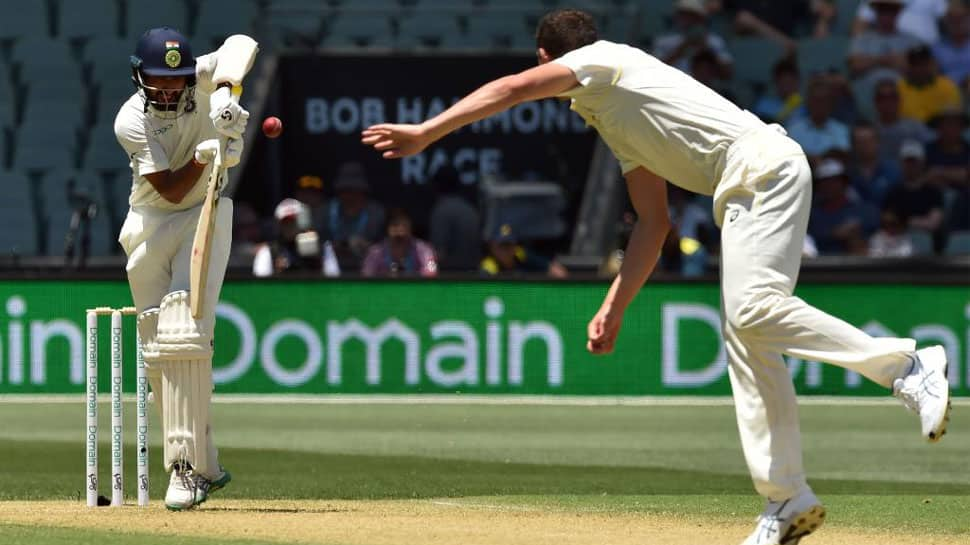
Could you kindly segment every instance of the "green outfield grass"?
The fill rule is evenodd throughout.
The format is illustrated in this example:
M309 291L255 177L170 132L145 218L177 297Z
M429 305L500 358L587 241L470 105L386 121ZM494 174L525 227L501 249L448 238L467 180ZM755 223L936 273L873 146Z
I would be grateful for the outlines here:
M444 498L461 505L583 513L643 513L732 522L750 521L762 508L746 474L731 407L597 407L549 406L217 404L214 419L223 464L234 473L234 481L206 506L218 509L220 499L378 500ZM942 443L928 446L919 439L917 418L897 406L813 406L802 406L805 458L812 485L830 510L829 526L902 532L912 535L970 535L970 419L963 419L964 407L955 407L950 432ZM82 500L84 415L81 404L0 404L0 500ZM105 536L97 531L5 525L0 521L3 543L95 543ZM152 498L163 497L168 477L161 472L157 425L152 433ZM112 543L194 544L203 542L174 537L148 541L132 535ZM128 493L134 496L134 437L129 437L126 465ZM107 495L108 435L102 430L102 492ZM101 430L107 429L108 412L104 406ZM134 423L134 412L126 414L128 424Z

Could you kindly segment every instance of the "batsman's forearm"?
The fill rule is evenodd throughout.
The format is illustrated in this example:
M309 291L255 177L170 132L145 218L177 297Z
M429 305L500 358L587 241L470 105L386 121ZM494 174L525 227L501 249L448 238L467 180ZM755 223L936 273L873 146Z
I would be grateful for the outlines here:
M178 204L191 190L199 180L205 168L204 164L199 163L192 159L184 166L174 171L169 171L163 176L150 175L146 177L160 195L171 203Z
M506 76L484 85L475 91L468 95L440 114L431 119L424 122L423 126L433 140L437 140L454 131L464 126L491 116L507 109L521 101L512 83L514 76Z
M614 280L604 302L604 306L609 306L621 312L626 309L653 271L659 258L661 248L669 230L666 224L661 225L643 221L638 221L634 227L624 255L623 262L618 275Z

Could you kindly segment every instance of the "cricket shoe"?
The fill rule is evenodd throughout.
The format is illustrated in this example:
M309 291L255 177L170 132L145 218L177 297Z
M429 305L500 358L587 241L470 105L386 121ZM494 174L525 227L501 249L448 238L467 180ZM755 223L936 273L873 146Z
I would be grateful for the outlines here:
M942 346L934 346L916 351L912 367L907 375L894 380L893 393L905 406L918 414L921 420L922 434L929 442L937 442L945 435L951 407L949 396L949 385L947 377L947 368L946 353Z
M171 473L169 486L166 493L165 500L165 505L168 510L175 511L181 511L190 509L196 505L196 486L192 476L190 465L175 464Z
M220 466L220 475L214 479L211 480L199 475L192 475L196 488L196 506L205 502L211 493L215 492L223 488L231 481L232 477L230 473Z
M741 545L797 545L801 539L817 530L824 522L826 514L825 509L811 490L807 488L791 499L783 501L769 501L764 511L758 518L754 532Z
M208 499L209 494L222 488L231 481L231 474L220 467L220 474L217 478L210 480L194 472L190 465L182 466L176 465L172 472L169 486L165 499L166 508L173 511L181 511L190 509L203 503Z

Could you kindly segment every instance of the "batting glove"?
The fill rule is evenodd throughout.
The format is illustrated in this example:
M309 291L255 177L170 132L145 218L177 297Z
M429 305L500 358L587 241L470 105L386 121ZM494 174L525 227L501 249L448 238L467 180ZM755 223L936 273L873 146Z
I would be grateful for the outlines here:
M244 142L242 138L230 139L226 142L225 155L223 161L223 166L226 168L230 168L239 164L244 148Z
M229 138L238 139L243 136L250 115L248 111L241 107L237 102L233 102L230 87L219 87L210 97L210 117L216 130L221 134Z
M209 139L201 142L197 145L194 156L197 163L204 164L210 163L217 155L220 149L220 143L218 139Z

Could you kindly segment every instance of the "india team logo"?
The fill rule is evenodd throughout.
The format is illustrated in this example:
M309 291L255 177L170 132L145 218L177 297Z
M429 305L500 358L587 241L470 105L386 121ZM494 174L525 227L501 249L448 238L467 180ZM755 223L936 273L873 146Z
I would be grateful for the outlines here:
M176 41L166 41L165 43L166 51L164 59L167 66L174 69L180 65L181 61L180 44Z

